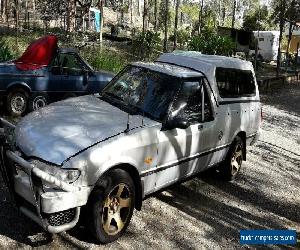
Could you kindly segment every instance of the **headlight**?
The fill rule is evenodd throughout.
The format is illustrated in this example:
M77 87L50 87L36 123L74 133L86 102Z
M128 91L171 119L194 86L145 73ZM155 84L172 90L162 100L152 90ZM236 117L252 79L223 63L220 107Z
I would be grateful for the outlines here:
M80 175L80 171L76 169L60 169L59 174L59 176L55 176L59 179L66 182L71 183L75 182L79 177Z
M32 163L36 165L38 168L47 173L55 177L60 180L68 183L72 183L76 181L79 177L81 173L78 169L72 169L64 168L66 169L57 166L51 165L48 164L40 161L33 161Z

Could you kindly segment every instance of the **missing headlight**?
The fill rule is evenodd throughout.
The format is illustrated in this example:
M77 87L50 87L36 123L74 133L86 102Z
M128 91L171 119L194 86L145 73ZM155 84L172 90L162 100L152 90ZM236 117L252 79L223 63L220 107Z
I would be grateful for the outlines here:
M38 168L47 173L60 180L68 183L72 183L76 181L79 177L81 174L80 170L76 169L61 168L61 167L53 165L47 164L47 163L35 160L31 162L36 165Z

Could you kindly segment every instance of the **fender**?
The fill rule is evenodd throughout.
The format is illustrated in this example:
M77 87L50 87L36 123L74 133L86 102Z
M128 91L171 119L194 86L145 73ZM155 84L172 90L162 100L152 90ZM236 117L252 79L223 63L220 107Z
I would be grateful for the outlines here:
M121 157L116 157L116 158L109 161L107 161L102 165L101 166L95 174L94 177L95 182L106 172L118 166L123 165L129 165L135 168L138 173L139 173L137 169L138 164L137 163L135 160L127 156L119 156Z
M28 84L24 82L20 82L16 81L17 82L13 82L9 84L8 85L6 89L6 92L10 92L8 91L12 89L12 88L19 87L25 88L28 92L32 92L32 91L29 85Z
M113 169L119 168L124 170L129 173L133 180L135 184L136 198L135 204L135 208L140 211L142 206L142 202L145 196L144 189L144 181L141 179L140 174L137 168L137 162L133 159L129 158L131 157L122 156L116 160L114 160L107 162L96 172L95 177L97 177L95 184L101 177L102 176L104 176L106 172L108 172Z

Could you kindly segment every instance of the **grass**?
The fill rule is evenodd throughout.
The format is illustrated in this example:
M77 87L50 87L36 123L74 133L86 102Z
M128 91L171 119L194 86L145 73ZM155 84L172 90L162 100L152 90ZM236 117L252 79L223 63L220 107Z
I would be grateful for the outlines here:
M102 70L111 71L116 73L120 71L121 69L125 67L128 62L124 55L120 52L106 48L94 47L95 48L91 47L81 51L81 54L87 61L95 70Z
M80 53L85 60L96 70L104 70L113 72L117 73L129 62L128 57L124 56L125 51L115 49L111 47L102 46L102 49L98 46L92 46L81 49ZM19 35L18 40L13 33L6 34L1 36L2 43L5 45L5 55L9 53L9 59L16 58L20 57L31 42L40 37L44 34L40 32L32 32L29 34L23 33ZM70 44L70 42L65 39L59 39L59 47L75 47L75 42ZM1 61L5 61L6 57L4 55L3 58ZM58 33L58 37L62 36Z

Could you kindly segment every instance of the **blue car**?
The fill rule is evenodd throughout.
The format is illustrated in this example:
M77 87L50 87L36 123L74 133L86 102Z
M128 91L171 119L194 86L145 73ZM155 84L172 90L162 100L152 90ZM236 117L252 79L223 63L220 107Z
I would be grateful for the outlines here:
M57 38L51 35L39 39L31 44L20 58L14 61L0 63L0 101L5 104L9 113L14 116L20 116L26 112L36 110L47 105L48 103L71 97L95 93L100 91L115 75L112 73L103 71L95 72L74 49L61 49L57 47Z

